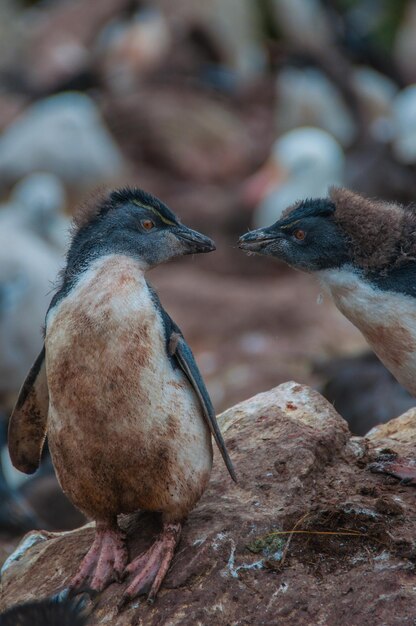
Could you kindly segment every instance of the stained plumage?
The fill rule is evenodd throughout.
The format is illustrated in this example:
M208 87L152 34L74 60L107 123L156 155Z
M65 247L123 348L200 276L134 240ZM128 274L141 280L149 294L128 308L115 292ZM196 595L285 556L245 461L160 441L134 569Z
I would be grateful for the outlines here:
M208 482L212 463L211 431L214 436L231 476L235 479L234 471L217 424L213 407L191 351L178 327L164 310L155 292L146 281L145 271L176 256L214 250L215 246L210 239L184 226L164 204L141 190L125 189L98 198L77 220L60 287L53 298L46 317L44 348L26 379L10 422L9 447L12 460L17 468L29 473L37 469L46 432L54 465L61 485L72 502L96 523L96 538L71 584L74 589L86 585L98 591L126 572L134 576L125 594L126 600L148 590L150 599L154 598L172 559L183 521L201 496ZM148 551L128 566L124 537L117 525L117 514L134 512L139 509L162 512L164 525L162 533Z
M382 201L369 199L346 189L332 188L327 198L303 200L288 208L279 220L269 227L249 232L240 238L240 248L277 257L293 267L316 274L323 286L330 294L337 307L363 334L379 358L405 388L416 396L416 209ZM412 464L405 470L406 464L392 463L391 459L383 468L400 477L416 481L416 472Z

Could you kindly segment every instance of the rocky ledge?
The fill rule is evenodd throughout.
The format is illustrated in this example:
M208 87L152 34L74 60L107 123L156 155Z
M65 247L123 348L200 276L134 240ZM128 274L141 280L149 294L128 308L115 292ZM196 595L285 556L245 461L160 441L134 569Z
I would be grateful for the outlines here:
M115 626L197 625L262 625L309 626L313 624L333 626L413 625L416 612L415 575L416 545L416 508L414 487L400 484L395 478L370 472L377 457L386 449L408 457L416 456L415 418L413 411L371 432L367 438L351 437L345 422L328 402L310 388L290 382L238 404L222 414L219 419L239 476L239 485L232 484L217 456L209 488L187 521L174 562L155 604L151 607L143 600L137 601L119 615L116 608L124 586L115 583L93 601L89 623L93 626L110 623ZM3 567L0 608L4 610L20 602L51 595L64 587L77 568L92 539L93 529L89 524L75 531L64 533L30 533ZM128 533L130 556L134 557L147 546L158 529L158 517L142 514L122 521Z

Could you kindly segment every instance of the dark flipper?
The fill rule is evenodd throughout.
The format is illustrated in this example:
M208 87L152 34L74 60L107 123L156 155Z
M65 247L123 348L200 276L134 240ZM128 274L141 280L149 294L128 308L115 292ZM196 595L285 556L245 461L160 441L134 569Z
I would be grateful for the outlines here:
M181 334L175 331L171 335L169 343L169 352L171 356L175 358L177 362L187 377L193 388L201 404L204 416L206 421L218 447L232 479L237 482L235 471L217 422L215 412L210 398L204 382L200 373L192 352Z
M45 348L43 348L27 376L20 393L9 423L8 443L10 456L13 464L18 470L28 474L34 473L39 466L41 454L46 434L49 401L45 362Z

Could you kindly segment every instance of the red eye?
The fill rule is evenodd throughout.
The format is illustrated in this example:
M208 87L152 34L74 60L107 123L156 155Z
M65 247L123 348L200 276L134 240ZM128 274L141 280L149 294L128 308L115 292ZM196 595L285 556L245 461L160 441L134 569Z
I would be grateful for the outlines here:
M294 236L296 240L301 241L305 239L306 235L305 231L301 230L302 229L298 229L294 231L293 236Z
M152 229L155 225L153 221L151 220L145 219L147 220L143 220L141 223L144 229L148 231Z

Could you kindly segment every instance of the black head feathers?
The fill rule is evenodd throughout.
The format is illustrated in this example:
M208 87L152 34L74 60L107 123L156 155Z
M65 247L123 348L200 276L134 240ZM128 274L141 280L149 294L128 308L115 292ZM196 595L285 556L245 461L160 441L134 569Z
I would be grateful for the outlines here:
M336 207L333 201L324 198L320 198L316 199L309 199L303 200L288 208L282 213L282 217L281 224L283 224L286 220L291 222L308 217L329 216L335 213Z
M111 256L120 256L133 258L139 263L142 270L146 271L171 259L189 254L210 252L216 248L214 242L206 236L183 225L171 210L162 202L150 194L136 188L124 188L113 191L98 192L79 210L75 216L71 242L66 259L66 266L61 274L60 288L55 296L54 305L71 290L82 274L101 258Z
M111 191L101 189L91 195L80 207L74 216L73 223L73 236L77 233L111 210L117 210L117 208L125 204L130 203L155 211L162 220L172 224L179 224L179 220L174 214L165 204L155 197L139 188L125 187L117 190Z
M304 200L286 209L279 224L281 228L303 218L312 217L325 217L339 226L349 242L348 247L352 262L360 268L370 271L380 271L386 268L401 266L408 261L416 259L416 211L411 207L407 208L395 203L367 198L361 195L344 188L330 188L329 198Z
M175 214L162 202L154 196L138 188L132 188L127 187L113 191L110 195L111 206L116 207L129 202L154 211L165 221L175 224L179 224L179 221Z

